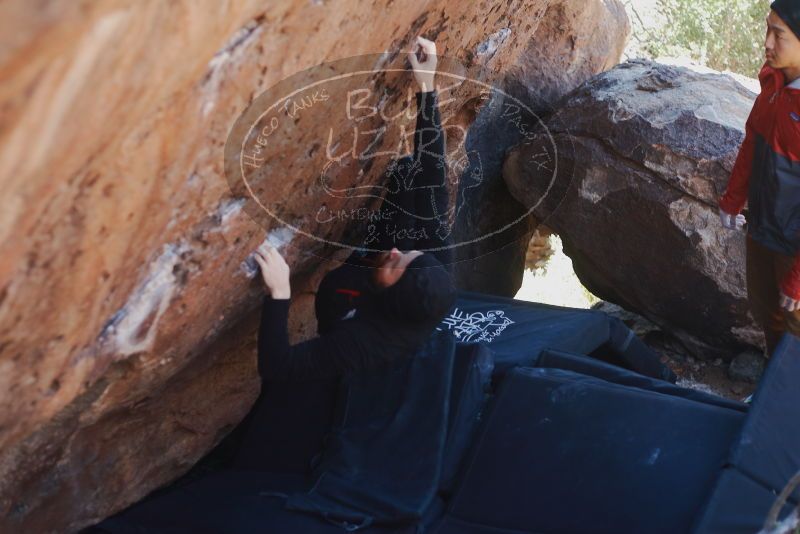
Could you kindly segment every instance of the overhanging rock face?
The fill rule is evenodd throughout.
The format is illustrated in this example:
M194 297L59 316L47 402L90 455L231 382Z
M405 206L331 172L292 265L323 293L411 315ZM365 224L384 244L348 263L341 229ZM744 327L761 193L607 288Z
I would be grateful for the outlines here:
M591 79L557 104L558 111L546 121L546 132L508 154L503 174L514 197L527 206L537 205L533 212L560 236L582 283L600 297L632 309L680 337L697 356L731 358L742 344L760 345L764 342L747 309L743 234L723 229L717 214L717 198L724 190L744 134L744 125L755 95L730 77L722 74L702 73L643 60L631 60ZM545 198L543 189L550 187L550 194Z
M442 0L421 5L404 2L326 5L322 2L209 1L52 3L43 6L23 0L9 0L0 7L0 106L4 112L0 136L0 434L0 532L72 531L115 512L184 472L243 417L257 394L253 310L263 290L241 270L242 261L266 236L283 242L301 307L294 309L294 337L309 336L312 291L334 253L319 241L288 232L278 224L257 224L246 212L247 199L231 191L224 177L223 146L235 120L255 97L292 74L336 58L402 50L417 33L436 40L440 53L457 59L489 85L508 80L517 95L546 103L617 61L629 26L619 2L538 0L471 3ZM276 215L291 221L324 202L332 212L365 206L363 199L321 198L311 186L318 175L308 137L279 140L283 174L260 185L262 195L276 200ZM464 90L450 106L454 123L465 128L474 120L475 95ZM320 237L335 240L350 231L344 218L314 229ZM344 186L380 180L378 168L362 176L354 170L336 177ZM396 80L394 105L414 82L408 72ZM485 213L510 207L497 203L479 207ZM396 133L385 142L396 145Z

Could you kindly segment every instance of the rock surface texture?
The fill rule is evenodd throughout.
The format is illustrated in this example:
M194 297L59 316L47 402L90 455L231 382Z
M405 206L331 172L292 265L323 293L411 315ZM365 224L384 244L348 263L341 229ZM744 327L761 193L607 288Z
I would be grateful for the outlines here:
M525 30L527 44L506 54L498 54L489 63L503 74L495 85L503 87L504 95L485 104L474 119L465 143L467 152L479 154L484 178L479 185L470 188L464 179L461 184L465 209L460 213L455 233L457 242L467 242L475 236L486 236L479 241L456 249L455 273L462 288L513 297L520 287L529 241L539 221L529 215L529 210L512 197L502 180L502 165L506 152L521 141L536 124L554 111L553 103L587 79L616 65L620 60L630 29L629 21L620 2L569 1L541 4L544 12L520 16L513 25ZM467 62L491 56L502 43L520 46L520 35L504 28L492 34L474 49Z
M0 4L0 203L0 532L69 532L98 521L185 472L244 416L257 394L254 331L262 289L240 269L245 256L268 236L289 243L282 249L293 271L295 339L313 334L313 289L334 253L316 241L254 222L244 210L247 200L231 190L224 177L223 149L232 124L254 98L286 77L328 60L394 50L400 60L415 34L436 40L440 54L452 56L487 84L510 82L517 94L544 105L617 62L629 25L617 0L554 0L383 2L344 3L239 0L48 2L9 0ZM283 178L260 184L264 195L277 200L277 214L289 219L322 202L311 186L316 171L307 139L285 138L281 146ZM477 91L464 90L449 106L454 123L467 128L481 111ZM468 206L487 220L522 208L502 191L496 201ZM346 219L316 230L328 239L348 232ZM336 177L346 184L380 179L378 171L359 176L354 172ZM329 209L360 207L364 201L340 198L327 203ZM394 81L396 90L412 87L412 76L408 73ZM521 272L527 239L514 251ZM497 162L493 181L501 180Z
M726 75L695 73L683 67L667 66L644 60L631 60L589 80L556 104L557 110L537 136L511 151L504 165L504 176L512 194L559 234L581 282L594 294L640 314L677 336L698 357L731 359L742 346L763 344L763 337L749 314L746 298L744 251L744 233L725 230L719 222L716 200L724 190L744 134L744 124L756 96Z

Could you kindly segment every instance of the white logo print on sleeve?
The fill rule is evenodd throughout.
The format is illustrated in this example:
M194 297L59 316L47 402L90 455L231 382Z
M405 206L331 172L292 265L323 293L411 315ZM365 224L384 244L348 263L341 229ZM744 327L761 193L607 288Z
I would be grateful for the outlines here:
M506 316L502 310L467 313L455 308L449 316L445 317L436 329L440 331L444 328L452 332L455 337L461 342L480 341L492 342L509 324L515 323L512 319Z

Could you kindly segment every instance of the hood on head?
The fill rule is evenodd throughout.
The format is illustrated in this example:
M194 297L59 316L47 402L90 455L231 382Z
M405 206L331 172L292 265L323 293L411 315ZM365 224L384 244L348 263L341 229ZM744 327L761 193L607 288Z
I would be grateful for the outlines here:
M410 262L402 276L397 282L380 293L379 297L382 307L387 314L397 319L412 322L420 322L437 321L444 317L456 301L456 289L451 275L439 261L431 254L424 253Z

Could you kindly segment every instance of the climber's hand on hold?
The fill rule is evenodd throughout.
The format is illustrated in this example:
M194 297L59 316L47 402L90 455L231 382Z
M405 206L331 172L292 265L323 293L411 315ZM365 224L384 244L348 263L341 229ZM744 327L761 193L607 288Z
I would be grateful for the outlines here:
M780 307L788 312L792 312L797 311L800 307L800 301L793 299L785 294L781 290L780 295Z
M744 215L740 213L735 215L730 213L726 212L720 208L719 213L720 219L723 227L733 230L741 230L746 223L746 219Z
M414 76L421 89L421 92L428 92L434 90L434 76L436 71L437 63L436 46L434 42L417 35L415 40L412 44L412 49L408 54L408 58L413 70Z
M278 250L268 243L263 243L254 253L255 260L259 265L264 283L270 294L273 299L289 299L291 295L290 288L290 268Z

